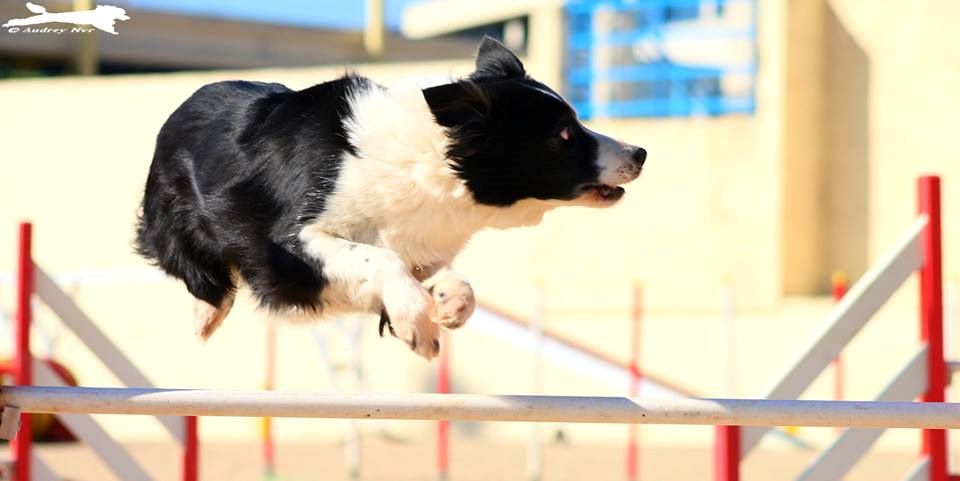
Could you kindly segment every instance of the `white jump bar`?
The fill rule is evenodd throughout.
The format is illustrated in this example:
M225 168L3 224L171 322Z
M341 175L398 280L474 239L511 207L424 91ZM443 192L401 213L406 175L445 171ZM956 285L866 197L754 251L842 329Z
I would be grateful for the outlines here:
M164 415L183 416L294 417L313 418L553 422L780 426L877 427L894 428L960 428L960 403L864 402L846 401L704 399L445 394L352 395L282 392L70 387L3 386L0 390L0 405L16 407L27 413L64 413Z

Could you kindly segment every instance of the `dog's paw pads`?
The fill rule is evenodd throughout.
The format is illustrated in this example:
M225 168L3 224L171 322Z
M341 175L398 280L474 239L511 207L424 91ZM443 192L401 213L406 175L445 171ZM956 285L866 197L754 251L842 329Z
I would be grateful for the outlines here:
M455 329L463 326L467 320L474 312L476 303L473 291L468 282L452 277L438 282L432 289L434 307L431 317L433 321L449 329Z

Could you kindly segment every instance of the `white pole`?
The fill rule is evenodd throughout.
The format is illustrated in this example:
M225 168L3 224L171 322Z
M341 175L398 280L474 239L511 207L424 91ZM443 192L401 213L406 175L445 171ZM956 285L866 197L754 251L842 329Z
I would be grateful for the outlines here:
M736 382L736 360L735 324L736 312L734 290L732 281L728 276L725 280L720 292L722 341L723 365L725 384L724 388L726 396L732 397L736 396L737 389Z
M27 413L129 414L167 416L297 417L304 418L550 422L768 426L796 425L803 426L885 428L929 428L960 429L960 403L950 403L728 399L603 397L447 394L324 394L301 392L200 390L181 389L3 386L0 390L0 405L16 407Z
M543 361L544 339L543 327L545 316L545 291L542 280L537 280L535 284L534 300L535 304L535 312L530 327L535 344L533 355L533 392L538 395L543 393L544 382L543 377ZM532 481L542 481L543 462L541 425L536 423L531 425L531 430L527 456L527 480Z
M350 358L349 371L354 382L350 389L356 391L362 388L364 384L361 355L361 343L363 326L365 322L348 322L341 326L345 332L350 351ZM348 470L349 480L354 481L359 481L361 477L362 450L360 426L358 421L354 420L350 422L345 449L345 460Z
M346 388L356 390L362 387L362 374L360 360L360 340L363 322L350 322L355 320L345 320L339 317L334 324L345 335L346 341L350 347L349 360L347 367L348 371L354 378L354 382ZM360 479L362 458L360 429L357 421L352 419L349 423L345 437L344 446L344 460L348 474L348 479L355 481ZM322 333L315 326L311 331L314 341L323 361L334 392L340 393L345 391L339 378L339 374L336 364L328 348L327 340L330 335L330 330ZM346 326L357 326L352 329Z

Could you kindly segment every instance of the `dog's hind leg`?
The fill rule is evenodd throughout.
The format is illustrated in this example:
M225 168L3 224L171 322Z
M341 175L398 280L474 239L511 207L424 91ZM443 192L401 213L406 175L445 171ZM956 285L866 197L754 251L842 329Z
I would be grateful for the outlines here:
M235 292L230 290L217 307L201 299L197 298L194 308L194 316L195 328L197 336L206 341L221 324L232 308L235 298Z
M224 264L220 257L212 252L212 246L201 251L200 246L203 239L199 237L196 231L189 236L178 235L174 234L166 237L145 225L140 229L139 250L154 261L167 273L183 281L187 289L196 299L194 311L196 334L205 341L218 328L231 309L234 301L236 286L231 269Z
M206 341L221 324L232 308L235 299L236 289L232 274L229 269L221 265L215 265L208 261L207 265L197 264L190 266L191 273L184 277L188 291L196 297L196 303L194 307L194 323L196 335Z

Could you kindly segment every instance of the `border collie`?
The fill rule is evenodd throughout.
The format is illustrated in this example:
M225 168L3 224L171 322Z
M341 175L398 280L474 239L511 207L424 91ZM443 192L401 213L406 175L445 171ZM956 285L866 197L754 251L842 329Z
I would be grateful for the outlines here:
M380 315L381 325L427 360L439 354L439 327L457 328L473 313L474 299L469 284L447 268L472 235L479 230L539 224L545 213L559 206L611 207L625 194L621 185L638 177L646 156L645 150L591 131L581 124L571 106L550 88L528 76L518 58L499 42L486 37L479 46L475 71L466 78L431 87L387 88L354 74L297 91L275 83L228 81L202 86L171 115L159 132L138 221L136 249L168 274L182 280L197 301L195 312L198 335L206 339L229 313L240 281L248 286L262 307L275 312L297 312L322 319L354 311Z

